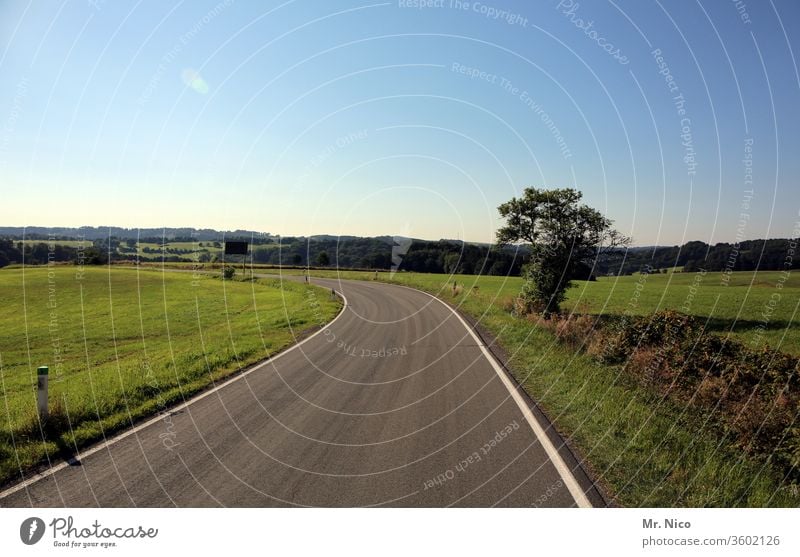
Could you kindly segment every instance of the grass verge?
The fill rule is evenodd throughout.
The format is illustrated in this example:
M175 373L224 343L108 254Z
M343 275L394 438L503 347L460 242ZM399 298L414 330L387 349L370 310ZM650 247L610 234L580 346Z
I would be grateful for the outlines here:
M0 484L20 478L24 471L47 459L67 457L85 445L166 409L245 367L280 351L334 317L341 305L317 287L271 280L225 281L209 276L183 273L57 266L7 269L0 272L0 422ZM49 364L51 416L47 423L40 423L36 410L36 367Z

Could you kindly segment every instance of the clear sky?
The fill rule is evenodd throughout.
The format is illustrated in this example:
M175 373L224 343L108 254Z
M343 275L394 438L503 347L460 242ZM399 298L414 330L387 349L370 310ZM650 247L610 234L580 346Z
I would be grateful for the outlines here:
M800 80L796 63L800 56L800 4L797 0L735 1L437 1L302 0L281 2L232 0L169 2L76 1L64 2L0 2L0 225L242 228L287 235L334 234L387 235L491 241L500 222L495 207L527 187L579 187L588 203L604 212L639 245L790 236L800 218Z

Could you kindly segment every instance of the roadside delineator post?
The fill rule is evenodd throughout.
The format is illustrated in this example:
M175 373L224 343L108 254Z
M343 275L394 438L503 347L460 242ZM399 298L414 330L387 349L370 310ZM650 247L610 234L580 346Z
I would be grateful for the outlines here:
M48 390L49 370L48 366L39 366L37 372L38 411L41 420L44 421L49 417L48 398Z

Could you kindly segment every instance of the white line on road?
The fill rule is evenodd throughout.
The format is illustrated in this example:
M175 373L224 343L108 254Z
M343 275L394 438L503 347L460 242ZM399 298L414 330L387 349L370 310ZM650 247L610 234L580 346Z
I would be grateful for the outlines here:
M396 285L426 294L440 303L452 312L470 334L509 392L550 459L576 503L580 508L593 508L585 493L538 421L527 403L493 355L464 319L449 305L437 297L427 292L402 285Z

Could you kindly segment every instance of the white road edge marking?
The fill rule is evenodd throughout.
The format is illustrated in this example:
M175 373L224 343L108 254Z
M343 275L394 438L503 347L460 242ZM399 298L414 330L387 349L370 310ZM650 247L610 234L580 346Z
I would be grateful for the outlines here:
M531 411L528 405L516 387L511 381L492 353L488 349L485 344L475 333L465 320L449 305L437 297L427 292L402 285L397 285L426 294L443 305L455 315L472 337L494 369L509 392L550 459L579 508L593 508L585 493L538 421Z
M256 365L250 369L227 380L211 389L197 395L175 407L170 408L162 413L122 433L96 445L76 455L72 460L79 460L84 459L162 420L164 414L170 414L183 409L209 396L231 384L274 362L286 354L298 348L326 330L344 314L348 304L347 299L342 292L337 292L344 302L341 310L337 316L314 334ZM68 467L70 461L64 461L41 472L35 474L30 478L5 490L0 493L0 501L19 491Z

